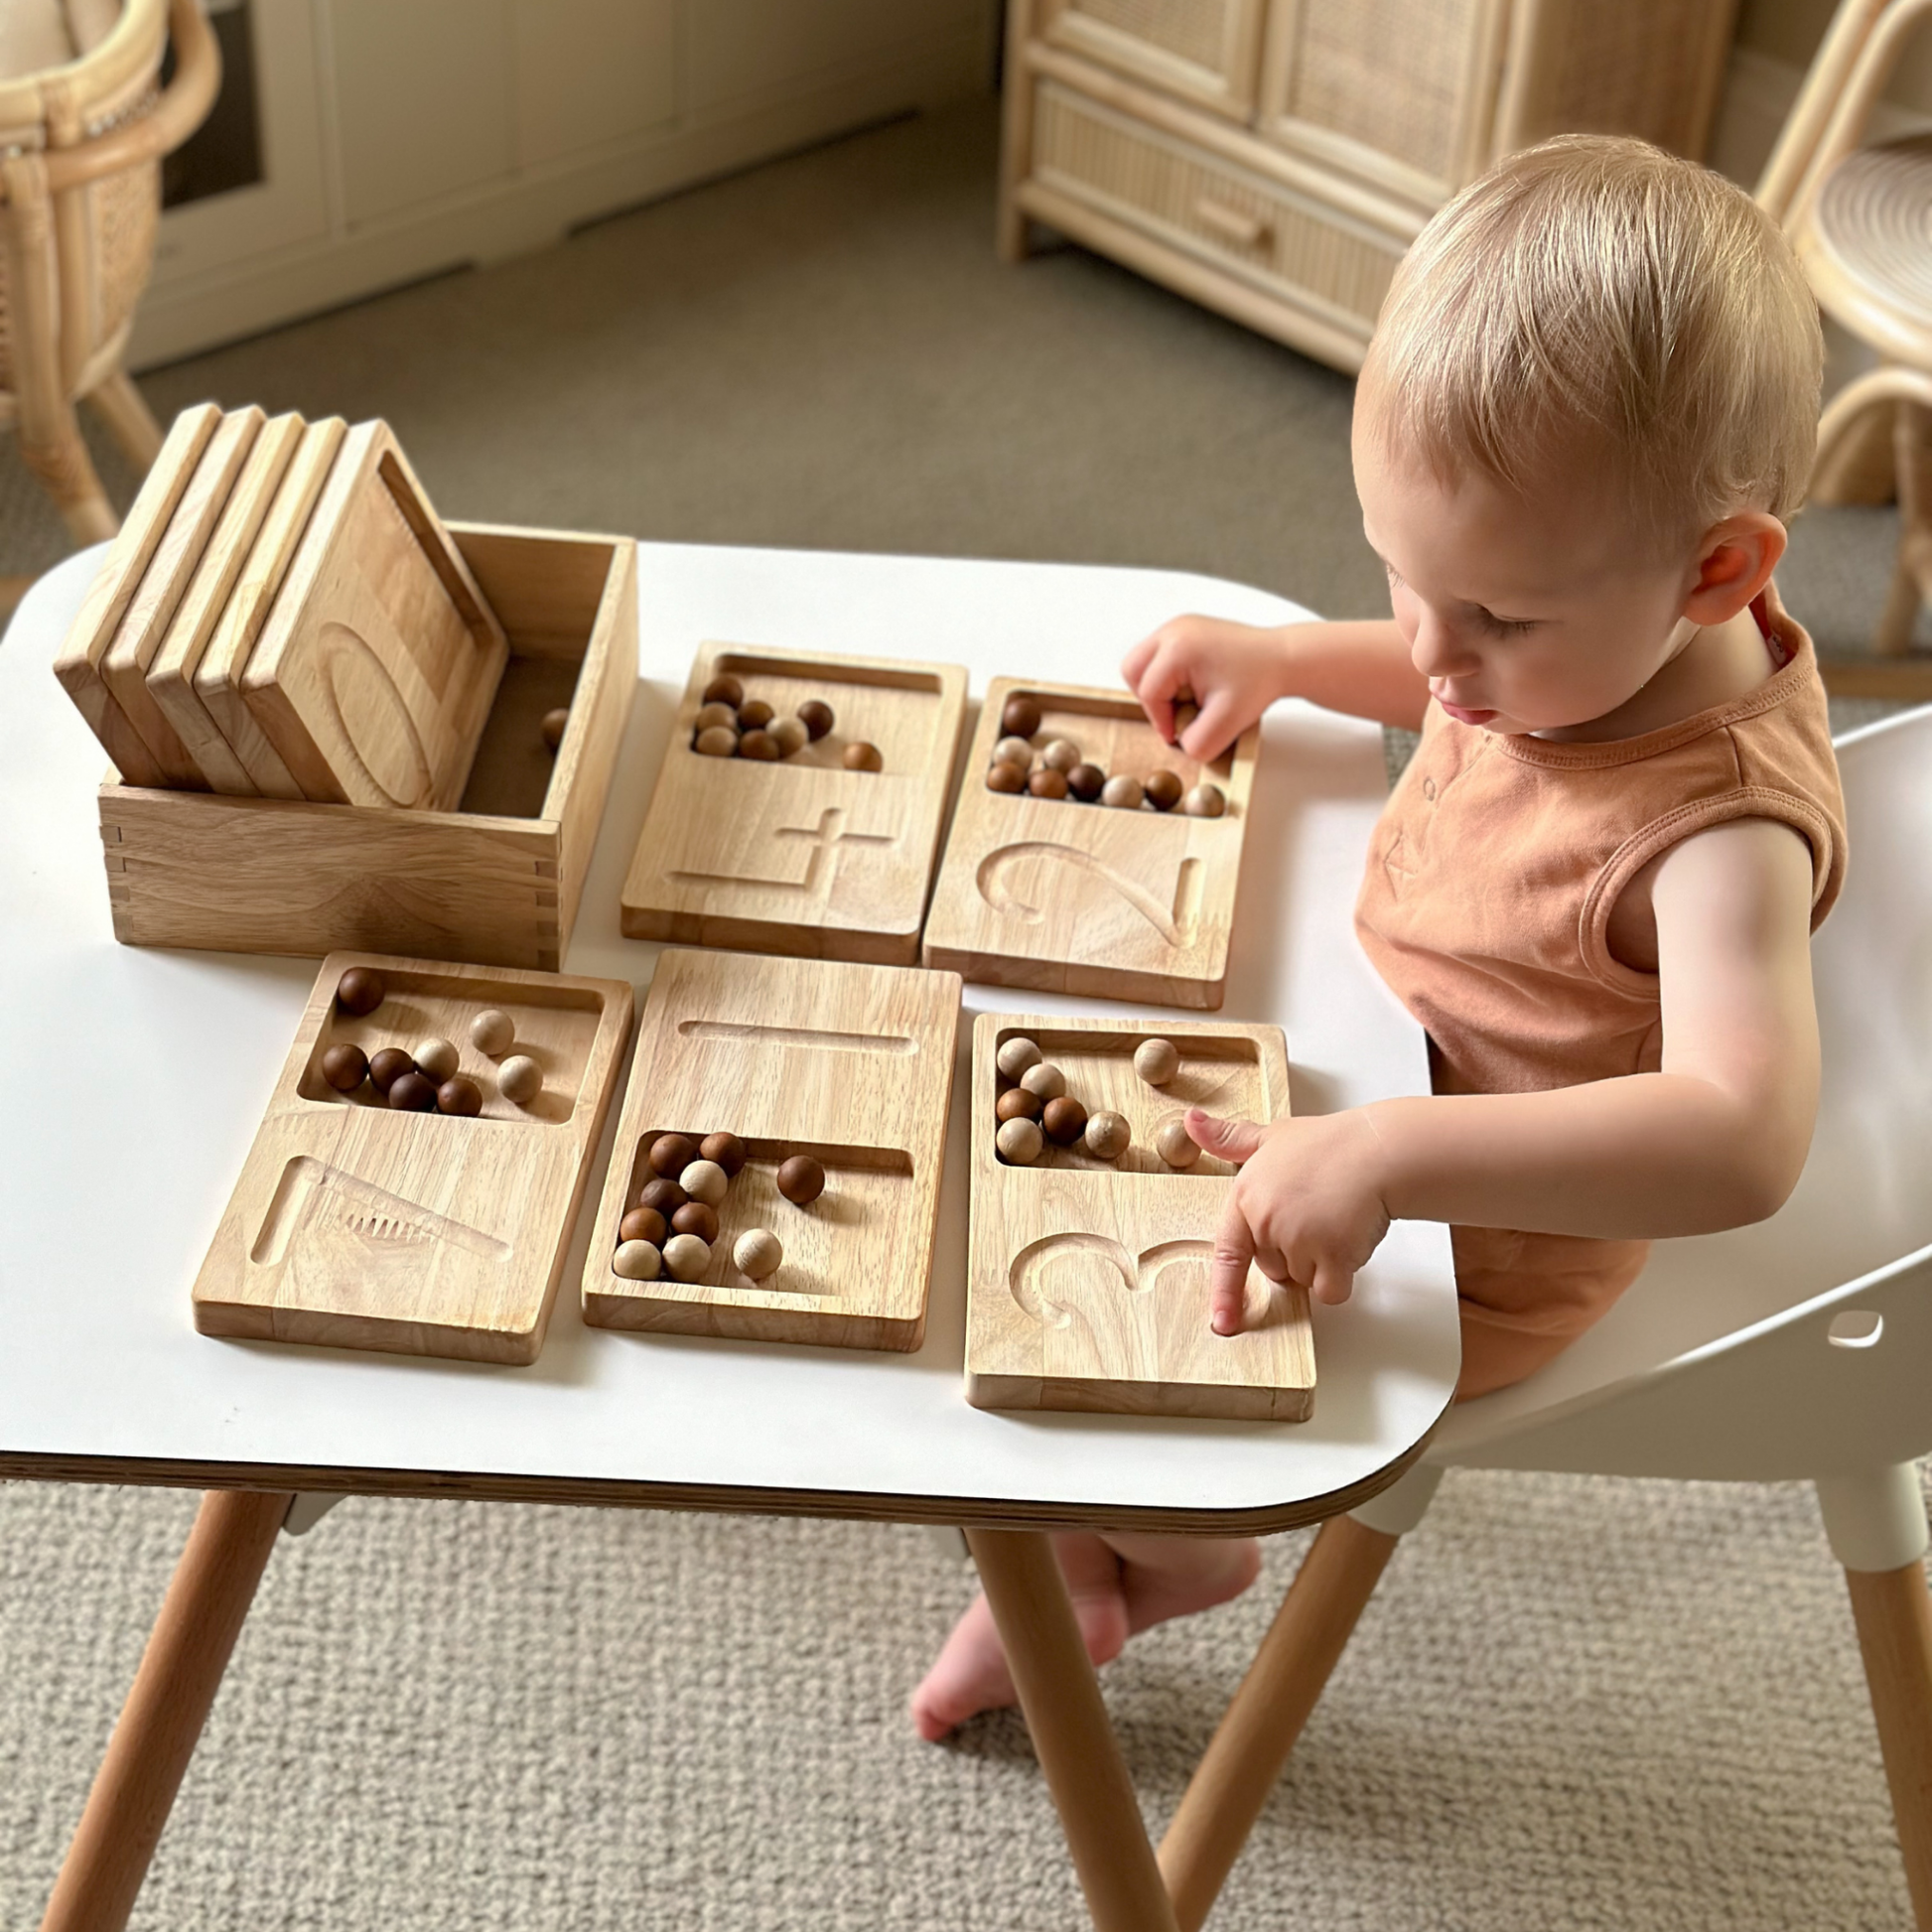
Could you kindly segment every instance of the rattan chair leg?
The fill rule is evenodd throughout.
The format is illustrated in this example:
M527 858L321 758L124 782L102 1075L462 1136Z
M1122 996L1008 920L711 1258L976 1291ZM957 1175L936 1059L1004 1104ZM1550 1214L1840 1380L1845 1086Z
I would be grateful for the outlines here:
M164 434L130 376L118 365L92 390L88 398L127 457L143 477L159 454Z

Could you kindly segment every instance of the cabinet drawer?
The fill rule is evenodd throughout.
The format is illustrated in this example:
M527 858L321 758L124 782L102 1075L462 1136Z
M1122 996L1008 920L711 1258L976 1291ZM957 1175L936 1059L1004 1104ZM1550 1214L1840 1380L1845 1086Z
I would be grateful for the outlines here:
M1385 229L1201 152L1177 137L1154 131L1049 79L1037 82L1031 175L1040 186L1142 231L1306 310L1365 344L1394 270L1416 232L1395 222Z

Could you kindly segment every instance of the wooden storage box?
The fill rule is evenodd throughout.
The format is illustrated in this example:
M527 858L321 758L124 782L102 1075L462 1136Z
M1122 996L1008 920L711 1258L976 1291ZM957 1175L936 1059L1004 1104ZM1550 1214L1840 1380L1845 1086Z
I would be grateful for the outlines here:
M635 545L622 538L453 523L451 534L508 635L510 654L460 808L446 813L128 787L112 771L98 793L114 932L123 943L303 956L352 949L555 972L570 936L637 676ZM570 721L554 759L539 734L545 712L568 704Z

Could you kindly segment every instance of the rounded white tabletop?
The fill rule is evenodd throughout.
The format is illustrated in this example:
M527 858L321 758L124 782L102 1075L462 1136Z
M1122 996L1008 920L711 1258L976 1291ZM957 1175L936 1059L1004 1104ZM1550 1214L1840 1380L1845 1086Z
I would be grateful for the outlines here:
M15 1091L0 1130L0 1474L758 1509L946 1521L1126 1524L1226 1533L1304 1523L1372 1492L1413 1456L1448 1405L1460 1361L1448 1230L1398 1222L1342 1307L1313 1310L1318 1382L1313 1419L1299 1425L978 1411L964 1400L967 1078L956 1080L924 1345L911 1355L613 1332L584 1326L575 1299L618 1096L540 1361L527 1369L207 1338L193 1329L189 1291L297 1027L316 963L120 947L111 928L94 799L104 757L53 678L51 661L102 552L70 558L28 594L0 650L0 1008L11 1022ZM1123 649L1164 619L1189 609L1273 623L1308 614L1246 586L1171 572L641 544L641 678L564 969L647 986L658 948L620 937L618 896L693 650L706 638L964 663L976 691L1003 672L1115 684ZM1367 837L1386 792L1377 728L1289 703L1268 716L1223 1015L1285 1027L1296 1111L1317 1112L1429 1088L1423 1036L1356 947L1349 919ZM967 986L965 1008L1107 1014L1110 1003Z

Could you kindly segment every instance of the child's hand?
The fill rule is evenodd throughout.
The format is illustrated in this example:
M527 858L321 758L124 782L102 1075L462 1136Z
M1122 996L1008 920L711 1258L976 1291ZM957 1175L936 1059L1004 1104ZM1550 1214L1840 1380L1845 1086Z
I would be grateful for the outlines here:
M1122 673L1163 740L1203 762L1222 754L1282 692L1280 632L1197 615L1172 620L1134 647L1123 660ZM1192 699L1200 713L1177 738L1173 729L1175 701Z
M1339 1304L1348 1298L1354 1273L1367 1262L1391 1223L1384 1201L1384 1149L1373 1125L1361 1111L1283 1120L1265 1128L1248 1121L1218 1119L1194 1107L1185 1116L1186 1131L1206 1153L1240 1165L1214 1243L1210 1272L1210 1323L1216 1334L1241 1332L1248 1271L1251 1263L1273 1282L1302 1284L1320 1302Z

